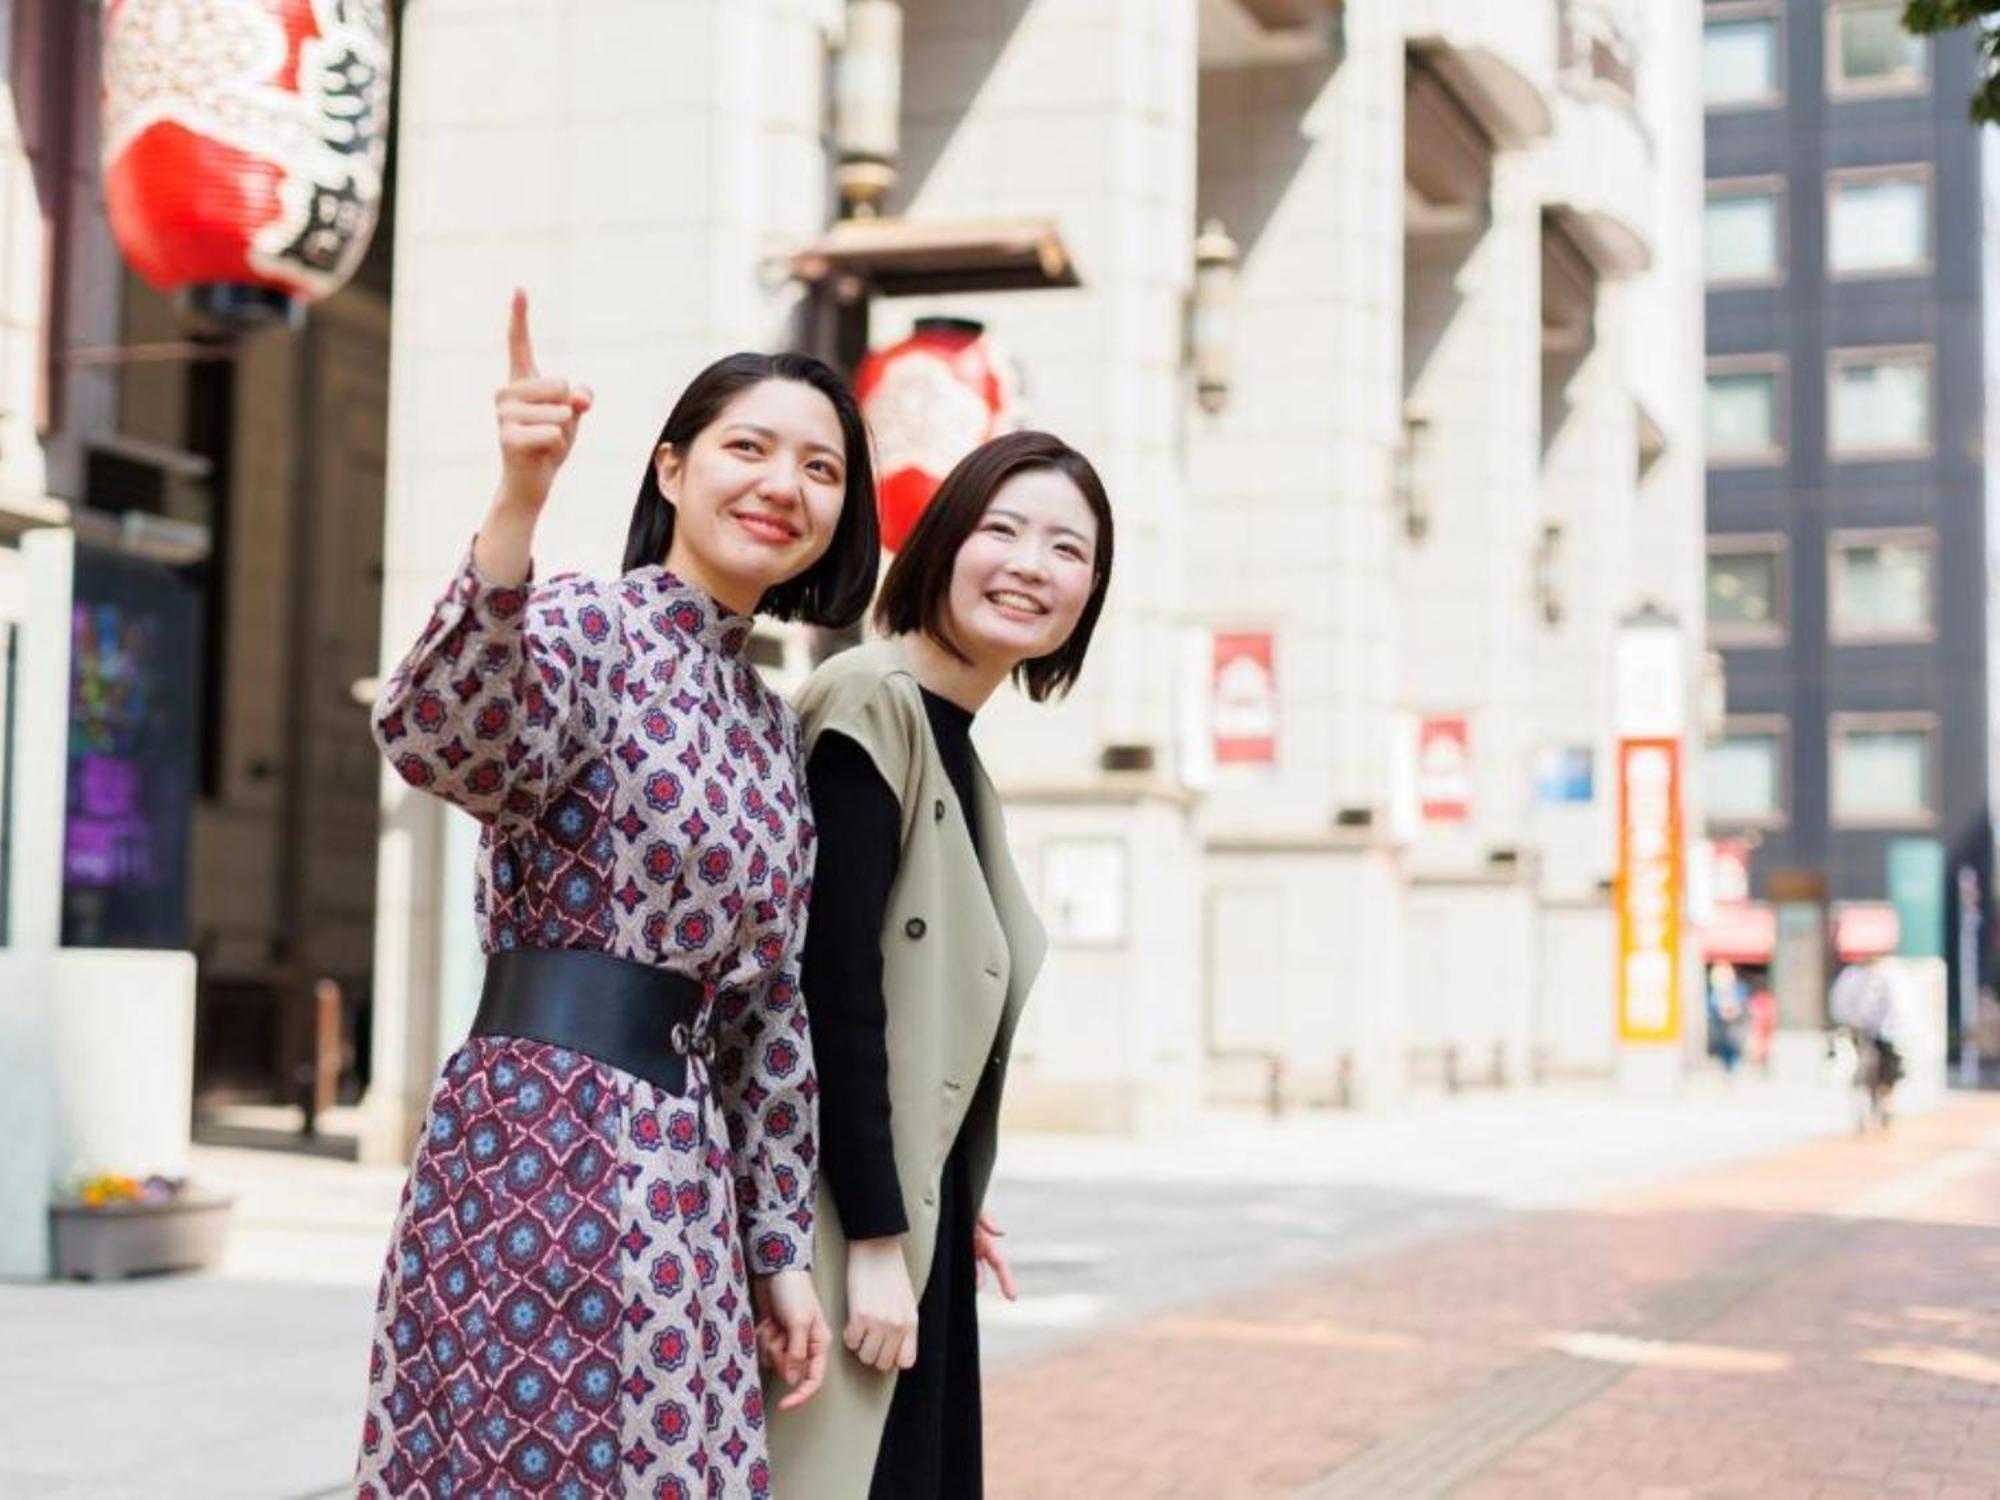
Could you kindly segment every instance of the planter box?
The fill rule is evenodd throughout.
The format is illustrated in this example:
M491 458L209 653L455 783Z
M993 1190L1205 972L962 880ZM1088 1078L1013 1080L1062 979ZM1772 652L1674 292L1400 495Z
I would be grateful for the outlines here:
M221 1197L185 1194L164 1203L123 1202L94 1207L62 1202L50 1207L53 1275L61 1279L108 1280L143 1273L207 1268L220 1262L232 1200Z

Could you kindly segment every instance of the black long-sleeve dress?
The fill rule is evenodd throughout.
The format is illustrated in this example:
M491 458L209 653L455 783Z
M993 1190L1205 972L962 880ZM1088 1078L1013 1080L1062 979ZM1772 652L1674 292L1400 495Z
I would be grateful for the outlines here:
M832 1194L848 1241L902 1234L909 1230L892 1147L881 933L902 850L898 798L859 745L837 732L821 735L808 761L807 775L819 836L814 898L803 958L803 983L821 1087L822 1182ZM929 1278L919 1297L919 1351L915 1367L899 1374L876 1462L870 1500L978 1500L982 1493L982 1431L973 1234L976 1216L962 1138L948 1155L939 1186L937 1244ZM970 712L926 690L922 695L931 732L977 847Z

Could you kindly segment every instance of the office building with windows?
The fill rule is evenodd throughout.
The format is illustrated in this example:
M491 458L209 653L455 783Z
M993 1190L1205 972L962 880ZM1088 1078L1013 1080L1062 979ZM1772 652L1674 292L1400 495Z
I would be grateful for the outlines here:
M1781 999L1795 1024L1807 1023L1826 979L1825 964L1894 951L1948 957L1956 994L1961 870L1990 890L1982 266L1993 250L1982 228L1981 140L1966 111L1980 68L1970 33L1918 39L1901 29L1901 0L1745 0L1705 7L1708 533L1708 639L1727 661L1727 717L1705 756L1707 818L1718 849L1723 918L1709 934L1709 956L1762 966L1779 950L1799 956ZM1825 917L1826 942L1788 948L1785 907ZM1916 901L1891 904L1892 867L1917 873Z

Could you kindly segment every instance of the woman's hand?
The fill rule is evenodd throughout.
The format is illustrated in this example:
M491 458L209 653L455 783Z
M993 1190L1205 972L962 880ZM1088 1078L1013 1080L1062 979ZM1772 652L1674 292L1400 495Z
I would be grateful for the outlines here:
M503 474L476 547L475 560L481 575L494 584L521 583L527 577L534 528L549 497L556 474L574 445L580 418L594 404L591 390L561 377L541 375L537 367L529 331L526 292L514 290L508 329L509 380L494 393Z
M756 1336L762 1364L792 1389L777 1403L777 1410L788 1411L803 1405L815 1395L823 1382L830 1345L830 1332L809 1272L789 1270L753 1278L752 1295L757 1314Z
M1009 1301L1018 1300L1017 1288L1008 1260L997 1243L1006 1233L996 1225L989 1214L983 1212L978 1215L973 1236L973 1248L977 1289L984 1291L989 1266L1002 1295Z
M859 1240L850 1245L847 1278L849 1316L844 1333L844 1344L866 1366L883 1372L911 1368L916 1362L918 1318L916 1300L903 1254L901 1235Z

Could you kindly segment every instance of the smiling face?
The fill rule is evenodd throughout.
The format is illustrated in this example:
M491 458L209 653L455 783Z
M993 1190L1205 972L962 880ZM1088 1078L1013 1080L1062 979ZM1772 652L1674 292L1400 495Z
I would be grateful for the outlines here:
M971 661L1005 669L1056 652L1069 638L1090 599L1096 573L1097 522L1082 492L1068 476L1053 467L1018 471L995 491L981 518L956 554L948 600L947 621L951 642Z
M660 490L675 507L675 527L665 566L733 611L749 614L767 589L805 572L827 552L840 520L847 478L845 444L838 416L827 396L797 380L767 379L740 392L682 451L669 444L658 449L655 461Z

